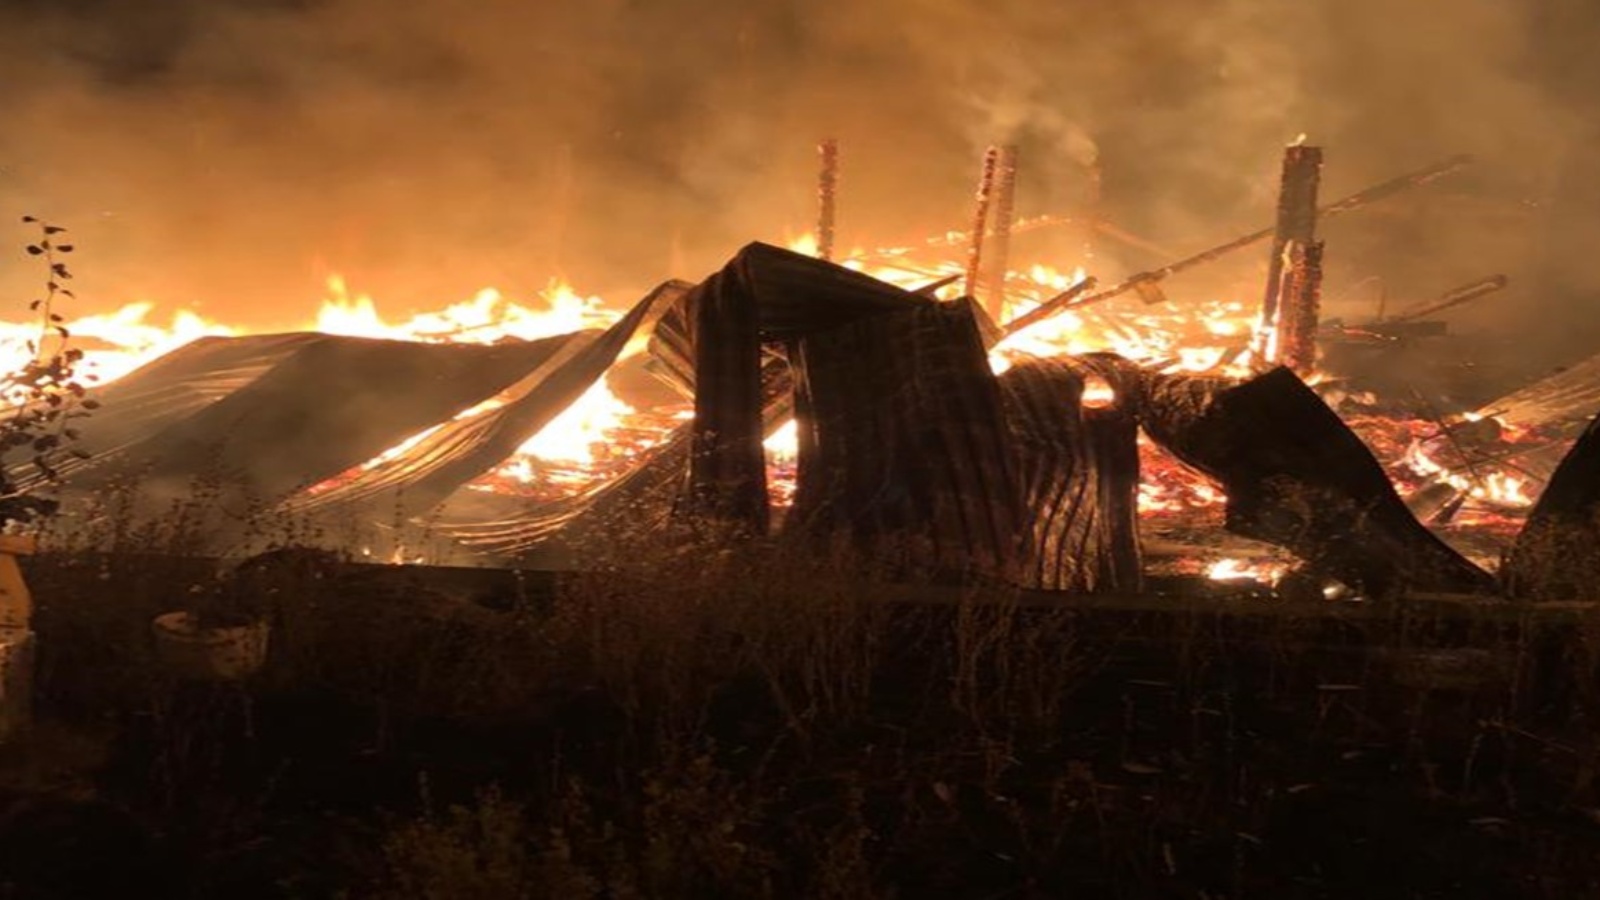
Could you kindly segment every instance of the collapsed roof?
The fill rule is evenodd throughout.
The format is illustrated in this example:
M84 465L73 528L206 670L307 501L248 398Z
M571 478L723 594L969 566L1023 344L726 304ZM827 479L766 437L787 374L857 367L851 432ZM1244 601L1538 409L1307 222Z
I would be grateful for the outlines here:
M650 531L674 520L713 520L754 535L771 531L761 439L792 416L799 424L800 458L796 498L777 531L800 540L833 540L928 571L1064 590L1136 590L1141 578L1137 532L1138 428L1227 487L1230 528L1287 546L1340 579L1451 590L1488 590L1493 579L1434 537L1408 512L1369 450L1287 369L1240 383L1152 375L1111 356L1029 360L996 377L987 362L993 324L968 300L942 302L827 262L754 243L700 284L664 283L608 329L490 345L418 343L309 333L200 339L100 389L103 408L82 428L85 459L57 459L69 487L69 509L90 510L105 495L119 494L143 515L159 515L168 503L199 497L209 552L236 551L263 513L296 523L301 539L345 548L430 539L433 558L508 565L570 561L623 528ZM631 340L647 335L654 372L695 406L695 416L616 478L559 501L500 503L491 513L462 488L502 463L609 371ZM1081 394L1091 378L1112 382L1118 399L1108 407L1086 407Z

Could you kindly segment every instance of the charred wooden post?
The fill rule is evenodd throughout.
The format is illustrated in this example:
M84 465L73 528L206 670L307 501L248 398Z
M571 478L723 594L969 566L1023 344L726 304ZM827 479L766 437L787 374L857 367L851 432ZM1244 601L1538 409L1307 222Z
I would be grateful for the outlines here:
M1140 469L1137 442L1137 419L1129 404L1087 408L1083 403L1086 380L1095 371L1084 359L1032 359L1016 364L998 378L1023 502L1016 575L1020 587L1086 593L1140 590L1142 583L1142 562L1137 532L1137 499Z
M997 321L1004 312L1007 276L1009 270L1011 237L1015 221L1015 198L1019 148L1013 144L1001 147L997 163L998 169L995 182L994 221L991 238L992 244L985 266L987 273L983 289L983 307L992 319Z
M1084 192L1083 213L1085 225L1082 231L1082 256L1086 267L1092 266L1096 260L1097 250L1097 236L1104 228L1118 232L1119 239L1134 237L1111 227L1105 220L1103 208L1103 184L1102 169L1097 157L1085 167L1086 180Z
M1283 360L1285 319L1294 317L1295 313L1284 314L1285 302L1292 305L1298 298L1286 297L1285 289L1304 283L1306 279L1296 272L1297 262L1302 266L1314 240L1317 212L1317 194L1322 163L1321 148L1298 145L1286 148L1283 159L1275 230L1269 255L1267 282L1257 334L1256 358L1270 364Z
M1153 281L1158 282L1175 274L1207 263L1273 236L1277 228L1269 227L1242 236L1156 269L1138 273L1116 284L1091 294L1079 296L1059 295L1005 325L1006 334L1012 334L1053 316L1066 309L1081 307L1114 299ZM1317 212L1320 217L1330 217L1355 210L1408 189L1425 185L1465 167L1472 161L1470 156L1457 156L1436 165L1389 180L1321 207Z
M1449 592L1489 593L1495 580L1425 529L1409 511L1367 446L1291 371L1280 367L1241 384L1224 379L1146 374L1141 402L1141 422L1148 436L1181 460L1219 482L1227 494L1226 527L1236 534L1285 546L1327 576L1379 593L1402 587Z
M819 163L817 244L818 256L824 260L832 260L834 256L839 162L839 151L837 139L827 138L818 144Z
M973 226L970 235L965 283L965 295L977 297L983 257L983 252L999 159L1000 149L991 145L985 153L977 189Z
M1279 359L1281 363L1303 377L1311 374L1317 361L1317 336L1320 314L1323 241L1312 241L1305 244L1296 243L1291 246L1280 299L1279 314L1276 331L1279 342Z

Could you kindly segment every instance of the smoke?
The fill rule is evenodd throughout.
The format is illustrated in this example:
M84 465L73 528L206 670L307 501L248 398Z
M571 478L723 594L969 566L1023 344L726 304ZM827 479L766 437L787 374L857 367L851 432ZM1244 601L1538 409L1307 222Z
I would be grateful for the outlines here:
M897 243L964 225L982 147L1004 141L1022 146L1021 213L1072 212L1093 198L1121 227L1168 246L1191 251L1270 221L1279 151L1301 133L1327 150L1324 195L1336 196L1460 151L1483 159L1472 177L1328 226L1331 291L1377 274L1394 294L1419 299L1497 270L1566 298L1600 286L1584 239L1600 237L1585 210L1550 206L1582 182L1600 194L1600 173L1573 154L1595 131L1581 67L1597 18L1574 0L1414 0L1124 2L1003 0L981 5L947 0L590 0L580 3L335 0L0 0L0 213L45 215L79 234L84 301L102 309L145 298L263 327L301 322L334 270L393 310L434 308L491 284L525 296L559 274L586 292L629 294L670 276L699 278L749 239L778 240L811 227L816 138L838 136L844 154L839 237L844 246ZM1096 260L1105 279L1161 260L1133 248L1106 246ZM1072 266L1078 245L1062 235L1037 239L1023 249ZM0 268L0 297L26 296L31 272ZM1202 276L1173 290L1223 290L1245 268Z

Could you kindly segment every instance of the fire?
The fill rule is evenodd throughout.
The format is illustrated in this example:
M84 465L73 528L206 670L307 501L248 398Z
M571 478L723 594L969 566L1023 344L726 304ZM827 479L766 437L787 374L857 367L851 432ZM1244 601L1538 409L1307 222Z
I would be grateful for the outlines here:
M790 419L770 434L764 441L764 448L766 452L769 499L774 506L785 509L793 504L799 451L798 446L798 426L794 420Z
M487 287L468 300L395 323L384 319L370 295L352 295L344 279L336 274L327 281L329 295L317 313L313 329L329 334L433 342L493 343L508 340L533 340L610 326L621 316L598 297L585 297L563 282L551 281L539 295L542 302L537 309L511 302L497 289ZM598 466L606 452L609 436L627 422L637 411L619 399L603 378L522 446L489 477L532 484L544 462L583 473ZM365 469L395 456L426 437L431 428L359 467ZM459 419L481 414L505 402L497 398L462 413ZM581 487L581 477L560 479ZM643 348L636 342L629 354Z
M622 426L636 410L615 396L603 378L591 387L575 402L537 434L519 448L518 455L582 465L594 465L598 452L603 452L607 434Z
M441 311L420 313L403 322L387 322L378 312L376 303L367 295L352 296L343 277L334 274L327 281L328 293L310 329L336 335L404 340L491 343L508 339L535 340L592 328L606 328L620 316L597 297L583 297L565 283L552 280L540 294L542 308L530 308L508 301L497 288L484 288L471 299L448 306Z
M443 428L446 423L442 423L423 430L414 434L370 460L348 471L309 488L306 493L314 496L325 492L343 483L359 473L367 471L396 458L415 447L431 435ZM496 397L462 411L452 418L452 421L467 420L504 404Z
M1114 387L1103 378L1096 376L1090 376L1085 382L1081 403L1085 408L1097 409L1110 407L1114 405L1117 399Z
M1047 357L1107 350L1160 371L1245 376L1251 373L1252 351L1273 338L1263 333L1253 305L1235 300L1175 303L1153 294L1144 304L1127 302L1068 309L994 345L989 358L993 372L1003 373L1018 355ZM434 311L397 316L384 314L379 303L335 275L327 279L325 298L302 328L331 334L410 341L487 343L537 339L606 327L618 320L622 307L553 280L523 303L492 287ZM603 378L474 488L546 497L576 492L623 470L631 458L657 444L690 413L686 409L638 410L627 404ZM154 318L155 303L137 302L105 315L88 316L64 323L86 355L86 371L107 382L198 337L237 335L241 330L182 311L164 325ZM1531 506L1539 482L1509 467L1484 467L1469 473L1436 459L1420 424L1402 416L1370 416L1400 438L1383 447L1373 431L1362 429L1403 493L1442 479L1483 507L1508 515ZM1154 524L1205 521L1214 525L1227 498L1219 487L1154 448L1142 436L1138 510ZM957 277L936 292L938 300L954 301L965 287L960 235L955 233L919 246L853 252L839 264L912 291ZM1002 325L1087 280L1086 269L1032 265L1007 273L996 323ZM795 424L789 421L766 440L771 498L780 507L792 500L797 451ZM40 338L38 325L0 323L0 350L14 366L29 357L28 342ZM1283 567L1224 560L1212 566L1211 576L1222 581L1251 576L1272 584ZM1107 406L1117 400L1109 384L1092 380L1083 397L1086 406ZM352 472L380 464L425 439L432 429L410 437ZM811 233L787 241L795 252L816 254L819 242ZM459 414L463 417L479 416L505 401L499 397ZM624 353L624 358L643 350L638 339ZM1507 431L1504 441L1521 439Z
M1419 476L1446 483L1474 500L1501 507L1524 508L1531 507L1536 499L1529 493L1530 483L1527 477L1499 469L1470 473L1455 470L1435 460L1422 441L1413 441L1406 451L1402 463Z
M1248 581L1270 586L1278 585L1290 567L1286 563L1270 561L1249 561L1233 558L1224 558L1211 563L1206 571L1206 576L1209 580L1225 582L1241 582Z
M820 241L815 233L807 232L786 242L786 248L794 252L810 256L817 256L820 251Z
M236 329L206 320L190 311L180 311L173 316L169 325L163 326L147 321L155 307L154 302L129 303L112 313L82 317L65 323L74 345L85 351L83 373L101 382L114 380L145 363L201 337L235 335ZM39 341L41 334L37 324L0 323L0 364L11 372L33 357L28 342Z
M792 462L798 458L798 427L794 420L790 419L774 431L763 443L769 459L777 462Z

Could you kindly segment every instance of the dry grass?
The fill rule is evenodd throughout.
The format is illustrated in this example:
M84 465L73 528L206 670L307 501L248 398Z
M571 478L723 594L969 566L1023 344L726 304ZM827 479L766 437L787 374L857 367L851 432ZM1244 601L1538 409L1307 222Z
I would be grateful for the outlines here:
M1209 613L1089 613L1072 606L1032 609L1006 589L972 589L951 604L889 602L949 591L891 579L845 554L752 546L735 552L703 535L679 542L627 543L589 572L561 577L552 592L491 611L467 599L344 577L275 585L268 604L275 623L273 655L257 682L200 699L153 667L145 628L193 568L128 553L46 555L35 567L47 653L42 683L45 714L70 722L118 722L141 768L104 789L215 859L198 893L260 844L240 828L280 835L272 864L299 870L300 896L533 897L1247 896L1331 896L1383 874L1419 897L1500 887L1545 871L1524 896L1560 896L1600 874L1596 841L1564 820L1595 806L1600 614L1548 628L1503 616L1443 616L1410 608L1361 620ZM1415 852L1459 853L1463 864L1396 874L1378 846L1351 843L1370 830ZM375 767L388 779L325 825L314 811ZM1494 661L1453 682L1417 676L1432 659Z

